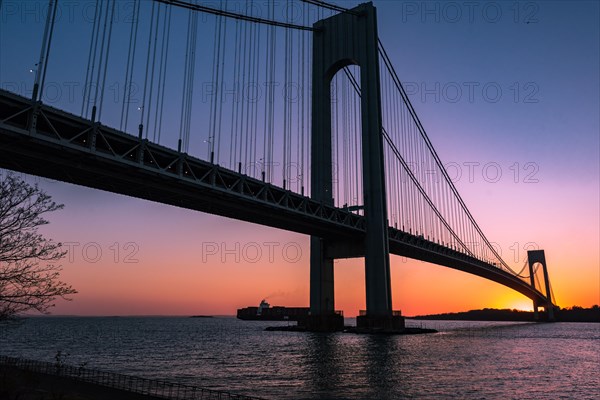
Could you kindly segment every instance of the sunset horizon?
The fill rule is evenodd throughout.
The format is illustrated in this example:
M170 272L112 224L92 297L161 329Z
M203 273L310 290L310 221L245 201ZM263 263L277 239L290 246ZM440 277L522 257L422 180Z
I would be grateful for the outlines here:
M594 64L578 56L592 39L581 39L576 46L562 40L532 49L525 45L515 49L509 44L524 34L533 43L546 43L543 37L560 32L574 36L571 19L559 19L561 7L547 3L529 24L515 23L513 10L505 10L498 21L476 13L473 20L448 20L441 7L439 16L421 9L384 2L378 4L380 37L396 67L408 95L447 172L475 219L511 268L520 271L528 250L545 249L551 283L559 306L590 306L600 302L600 239L598 141L598 84ZM53 240L71 244L62 277L79 291L72 302L59 301L52 312L63 314L152 314L235 313L235 309L255 304L271 293L282 294L273 301L282 306L309 306L309 236L41 178L27 177L28 182L36 182L66 209L49 216L50 223L43 231ZM410 315L491 307L509 308L528 300L519 293L470 274L391 255L392 307ZM335 261L335 307L351 316L365 307L364 262L361 258ZM78 113L80 107L75 95L84 82L75 81L50 58L48 70L50 85L45 98L47 104ZM211 129L203 120L214 96L206 80L196 91L195 135L190 136L190 155L206 159ZM8 35L4 34L3 51L14 56L21 66L3 64L3 88L30 96L32 75L24 65L33 58L7 41ZM71 17L59 20L55 46L60 55L65 52L58 46L73 29L91 29L90 20ZM162 143L176 149L175 104L167 104L169 129ZM120 103L108 101L104 124L118 128ZM282 186L278 172L286 157L273 159L273 183ZM352 200L343 187L335 187L339 207ZM275 145L284 131L282 115L275 119ZM415 173L429 180L427 164L413 166ZM42 33L43 18L32 20L30 32ZM570 12L582 19L589 17L582 6L573 6ZM232 92L224 92L223 107L235 107ZM18 20L8 18L4 29L19 30ZM117 85L123 79L121 70L107 74ZM556 79L571 69L581 72L572 79ZM244 166L251 176L263 158ZM441 70L434 67L442 59L448 60L450 68ZM412 32L421 39L413 41L397 33ZM278 82L272 95L286 98ZM137 124L130 121L128 133L137 134ZM130 106L131 119L144 111ZM79 39L73 43L83 50L88 42ZM129 24L122 20L122 34L128 34ZM420 49L434 47L439 51L422 54ZM482 37L469 35L472 29L481 29ZM549 60L555 62L555 69L543 68ZM225 157L219 163L236 170ZM309 162L299 174L310 175ZM175 83L183 71L173 69ZM31 47L40 36L30 34ZM394 16L403 20L403 25L394 25ZM211 32L206 22L197 29ZM289 185L297 185L298 178L291 176ZM516 70L504 68L504 64L520 66ZM167 102L176 98L166 90ZM126 55L124 44L115 49ZM250 97L239 103L253 105ZM522 17L532 10L524 6ZM474 57L475 50L486 57ZM122 102L115 90L110 93ZM200 73L211 74L203 66Z

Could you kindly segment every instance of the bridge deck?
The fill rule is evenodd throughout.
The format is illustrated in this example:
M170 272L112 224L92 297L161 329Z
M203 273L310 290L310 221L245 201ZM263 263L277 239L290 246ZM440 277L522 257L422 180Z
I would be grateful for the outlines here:
M324 238L335 244L333 257L358 257L364 255L362 244L366 226L364 217L342 209L316 202L310 198L148 141L8 92L0 89L0 167L35 175L208 213ZM389 236L391 253L460 270L486 278L509 287L542 304L547 302L543 294L512 274L493 265L447 247L390 227Z

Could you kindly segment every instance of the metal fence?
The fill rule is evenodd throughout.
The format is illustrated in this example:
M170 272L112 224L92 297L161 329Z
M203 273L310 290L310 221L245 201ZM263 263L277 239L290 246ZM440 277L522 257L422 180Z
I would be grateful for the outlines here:
M56 376L64 377L75 380L139 394L174 400L260 400L259 398L235 394L160 380L149 379L75 366L17 358L5 356L0 356L0 366L10 366L18 369Z

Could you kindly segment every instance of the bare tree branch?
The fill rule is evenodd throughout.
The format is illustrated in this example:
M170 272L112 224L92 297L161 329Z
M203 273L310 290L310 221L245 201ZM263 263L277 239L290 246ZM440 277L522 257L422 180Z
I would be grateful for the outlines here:
M69 285L59 280L61 266L56 264L65 256L66 252L62 250L61 244L46 238L37 231L39 227L49 223L42 215L64 208L62 204L55 203L37 184L32 186L12 173L0 173L0 320L9 318L17 314L30 310L46 313L57 298L70 300L69 296L78 292Z

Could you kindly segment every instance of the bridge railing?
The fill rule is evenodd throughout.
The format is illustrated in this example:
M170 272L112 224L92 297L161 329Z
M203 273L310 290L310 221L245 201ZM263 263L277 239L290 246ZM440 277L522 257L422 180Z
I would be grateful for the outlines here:
M0 356L0 367L4 366L54 376L61 377L138 394L173 400L194 400L198 399L207 400L260 400L259 398L241 395L160 380L156 380L93 369L61 364L4 356Z

